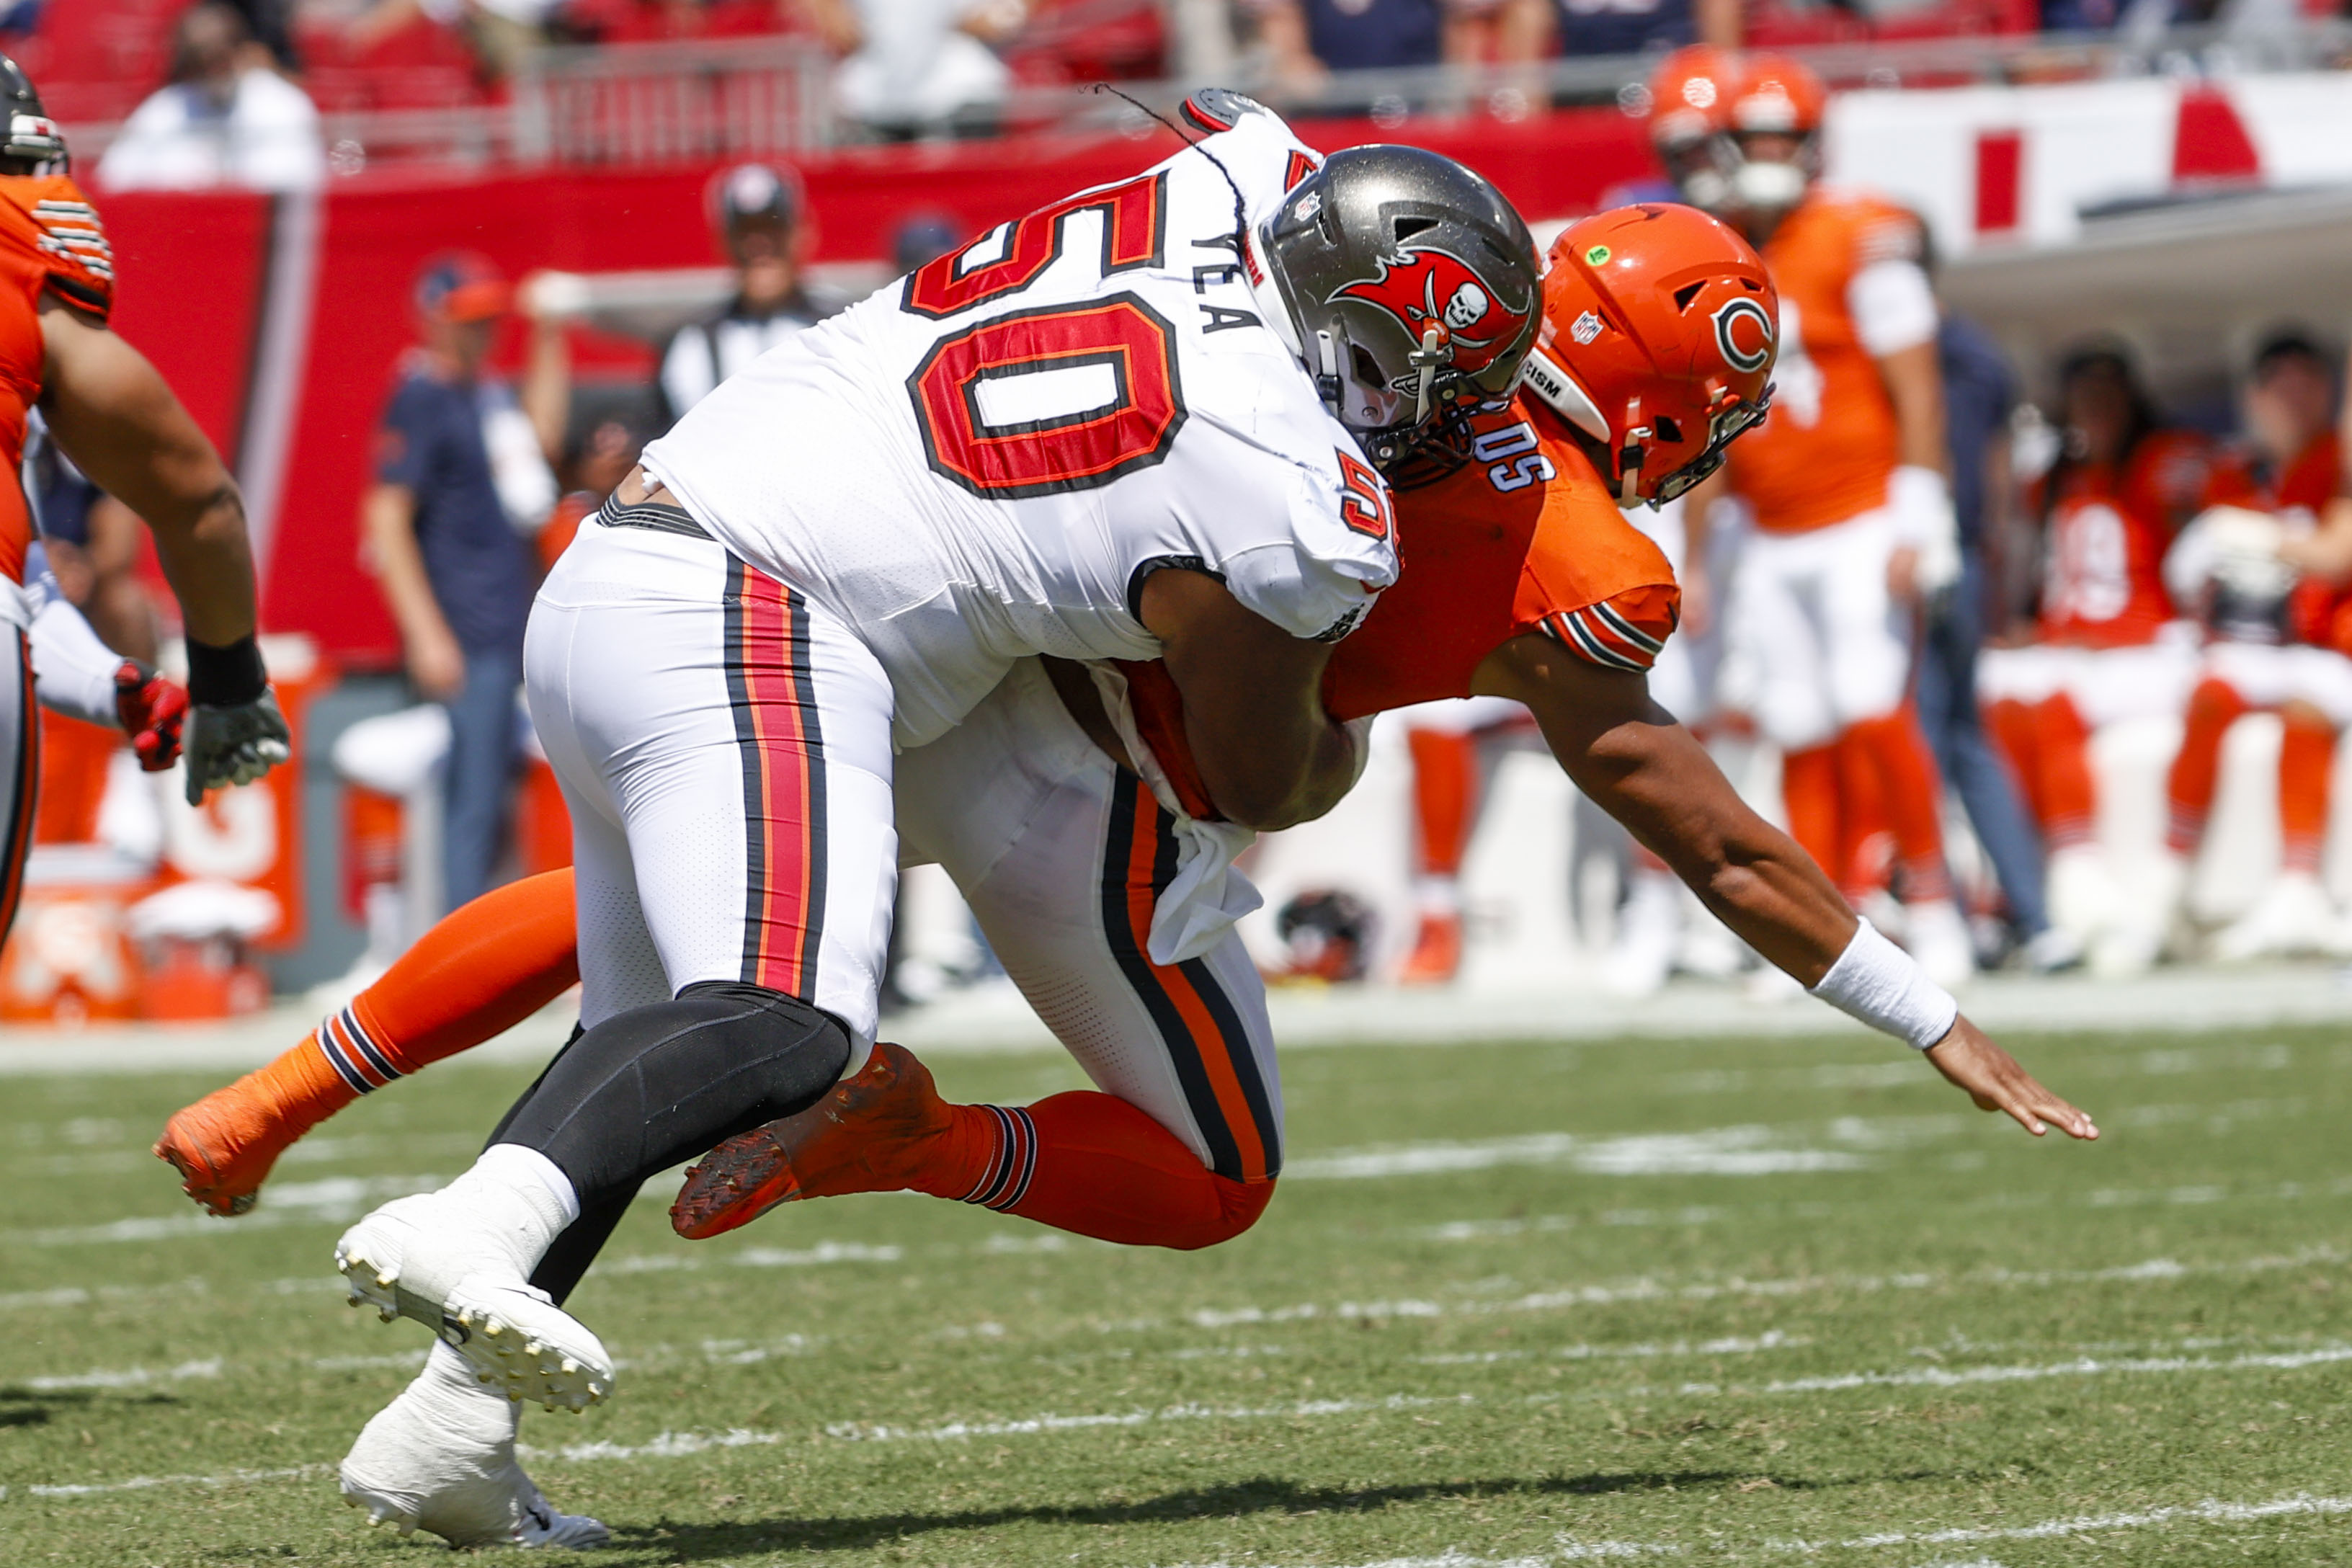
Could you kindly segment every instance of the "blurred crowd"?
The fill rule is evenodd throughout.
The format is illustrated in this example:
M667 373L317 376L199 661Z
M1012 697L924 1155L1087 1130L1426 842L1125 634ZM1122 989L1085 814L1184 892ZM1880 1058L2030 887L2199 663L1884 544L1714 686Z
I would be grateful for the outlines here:
M100 177L114 188L227 184L283 191L316 183L328 166L319 112L445 109L499 102L515 77L551 47L796 37L830 61L833 110L842 133L891 139L994 133L1017 89L1105 80L1231 81L1323 111L1402 117L1417 101L1376 75L1442 66L1532 67L1549 59L1654 55L1695 42L1718 46L2085 29L2130 31L2210 19L2203 0L1877 0L1831 7L1789 0L210 0L188 8L170 0L115 0L81 9L29 1L0 11L0 44L36 71L58 117L73 122L124 121ZM1528 113L1546 100L1534 75L1490 96L1497 113ZM122 94L152 84L143 102Z

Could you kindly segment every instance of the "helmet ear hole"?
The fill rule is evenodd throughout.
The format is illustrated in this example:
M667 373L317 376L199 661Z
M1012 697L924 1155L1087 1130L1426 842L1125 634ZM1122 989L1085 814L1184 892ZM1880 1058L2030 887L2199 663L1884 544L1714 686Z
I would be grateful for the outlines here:
M1363 384L1377 387L1384 385L1384 379L1379 363L1363 345L1350 343L1350 368L1357 380Z
M1678 422L1667 416L1658 416L1654 421L1655 431L1659 439L1666 443L1680 444L1684 438Z

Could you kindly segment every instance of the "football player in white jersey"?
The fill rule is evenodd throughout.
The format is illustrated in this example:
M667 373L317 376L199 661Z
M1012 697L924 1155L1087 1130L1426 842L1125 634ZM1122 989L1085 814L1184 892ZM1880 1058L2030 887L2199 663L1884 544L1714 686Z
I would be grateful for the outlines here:
M1510 391L1536 332L1540 270L1526 228L1494 187L1452 161L1411 148L1355 148L1321 160L1256 104L1217 92L1187 106L1207 137L1131 181L1083 193L994 230L769 354L689 412L565 554L539 595L525 657L531 712L572 808L584 1032L512 1110L475 1167L447 1189L384 1205L345 1234L337 1258L357 1300L425 1322L509 1394L578 1410L610 1391L612 1363L595 1335L527 1283L552 1240L583 1212L730 1136L807 1107L869 1054L896 869L892 756L955 727L1023 658L1162 659L1183 697L1192 755L1209 792L1241 827L1275 828L1320 814L1354 782L1361 742L1320 704L1323 663L1397 573L1385 468L1463 429L1469 409Z

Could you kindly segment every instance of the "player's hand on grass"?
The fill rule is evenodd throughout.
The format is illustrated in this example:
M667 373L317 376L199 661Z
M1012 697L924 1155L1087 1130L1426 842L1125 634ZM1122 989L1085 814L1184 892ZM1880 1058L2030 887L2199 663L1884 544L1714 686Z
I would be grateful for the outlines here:
M2038 1138L2053 1124L2074 1138L2091 1142L2100 1135L2090 1116L2043 1088L1998 1045L1962 1015L1943 1039L1927 1052L1928 1060L1952 1083L1969 1094L1980 1110L2006 1113Z

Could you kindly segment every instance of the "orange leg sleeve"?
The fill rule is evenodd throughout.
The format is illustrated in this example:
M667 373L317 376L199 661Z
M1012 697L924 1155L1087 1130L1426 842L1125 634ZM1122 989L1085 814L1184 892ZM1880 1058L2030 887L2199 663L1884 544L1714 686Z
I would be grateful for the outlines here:
M1035 1135L1035 1163L1025 1194L1003 1210L1062 1230L1118 1244L1195 1250L1230 1239L1251 1227L1273 1195L1274 1178L1246 1184L1211 1173L1178 1138L1137 1107L1116 1097L1095 1091L1073 1091L1050 1097L1025 1109Z
M1476 791L1476 740L1470 735L1427 730L1409 731L1408 742L1413 763L1417 846L1422 874L1447 878L1458 876L1466 852Z
M2088 845L2095 837L2095 785L2088 754L2089 731L2070 698L2061 692L2032 709L2033 737L2041 784L2037 807L2048 847L2053 850Z
M2048 816L2039 763L2040 743L2035 708L2014 699L2004 699L1986 704L1981 711L1984 727L2007 759L2029 810L2046 832Z
M1840 831L1836 879L1850 902L1858 903L1865 895L1887 887L1896 851L1883 787L1870 751L1854 731L1850 731L1831 747L1836 763L1840 811Z
M219 1213L248 1209L278 1155L308 1131L369 1090L491 1038L552 1000L578 980L571 872L568 868L509 884L472 901L442 921L357 998L273 1062L173 1115L154 1152L181 1171L187 1194Z
M2284 868L2316 876L2321 868L2331 793L2333 762L2337 738L2334 728L2316 714L2297 709L2286 712L2279 768L2279 805Z
M1943 853L1940 812L1941 788L1935 763L1911 708L1907 704L1894 713L1855 724L1848 733L1864 751L1878 777L1882 803L1895 837L1905 874L1905 898L1913 902L1951 898L1952 889Z
M2192 692L2188 705L2183 739L2168 777L2168 845L2176 854L2191 855L2200 844L2218 784L2221 745L2229 727L2249 710L2233 688L2216 679L2207 678Z
M1835 746L1822 746L1787 753L1783 760L1783 797L1790 835L1834 881L1841 870L1840 795Z

